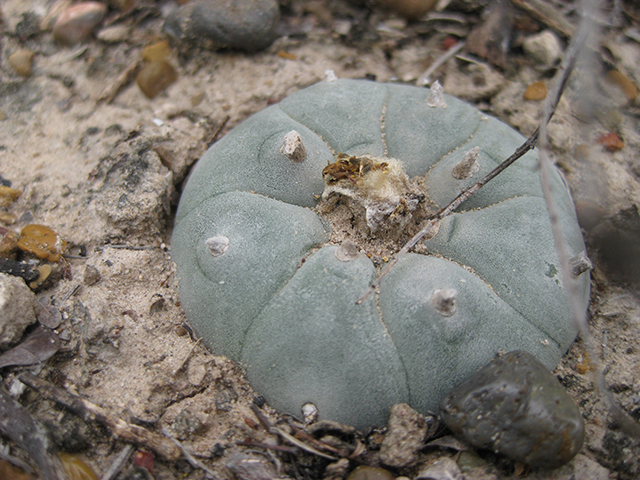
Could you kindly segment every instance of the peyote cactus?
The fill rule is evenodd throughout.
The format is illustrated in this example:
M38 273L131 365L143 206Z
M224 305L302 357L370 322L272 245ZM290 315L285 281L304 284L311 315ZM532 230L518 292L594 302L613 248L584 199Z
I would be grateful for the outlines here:
M450 388L487 363L498 351L527 350L552 369L576 337L576 327L571 324L568 303L562 284L549 221L538 178L536 151L526 155L441 222L437 233L404 257L363 304L355 305L397 246L416 231L427 213L445 204L508 156L525 140L516 131L461 101L448 96L433 98L428 89L353 80L341 80L313 85L252 116L214 145L197 164L183 193L172 241L172 254L178 269L181 302L191 323L211 349L242 364L253 387L277 409L300 417L302 405L313 404L321 417L361 427L384 424L390 406L404 401L421 412L433 411ZM553 189L561 210L560 220L571 255L580 260L585 249L569 192L560 174L553 175ZM582 305L588 305L589 277L579 275Z

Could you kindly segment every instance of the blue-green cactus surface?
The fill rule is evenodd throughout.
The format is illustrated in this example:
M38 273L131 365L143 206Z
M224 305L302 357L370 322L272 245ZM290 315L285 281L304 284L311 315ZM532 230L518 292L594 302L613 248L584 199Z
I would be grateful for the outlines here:
M180 282L180 297L189 321L213 352L230 357L245 367L250 384L275 408L299 417L304 403L316 405L320 417L361 427L385 424L389 406L405 401L421 412L433 411L449 389L486 364L498 351L527 350L552 369L576 337L576 328L571 324L568 302L563 289L548 215L538 179L536 151L528 153L441 223L437 236L423 242L428 254L408 253L382 282L377 293L358 306L356 302L377 275L376 267L363 252L347 262L336 257L337 246L328 244L328 224L313 210L324 190L322 171L337 153L394 157L402 162L408 177L424 176L430 201L441 207L511 154L525 140L516 131L459 100L445 95L446 107L429 107L429 89L352 80L317 83L250 117L209 149L193 170L180 202L171 246ZM570 194L560 174L554 173L552 180L566 242L572 257L585 250ZM480 170L467 179L457 180L451 169L476 145ZM307 156L296 162L282 152L283 138L294 129L300 136ZM441 292L455 292L455 309L442 314L433 298ZM589 279L587 273L578 277L584 308L588 303Z

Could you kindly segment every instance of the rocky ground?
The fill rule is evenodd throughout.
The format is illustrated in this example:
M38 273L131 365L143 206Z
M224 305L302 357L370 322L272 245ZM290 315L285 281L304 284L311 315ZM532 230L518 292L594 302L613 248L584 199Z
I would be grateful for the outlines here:
M62 260L40 262L51 266L33 286L39 299L38 322L56 330L55 348L35 347L19 334L0 348L25 347L15 358L0 357L4 385L51 434L56 449L74 454L106 479L241 478L344 478L357 462L331 460L300 448L266 425L291 433L287 420L262 403L243 378L241 367L210 353L192 334L180 305L170 249L172 223L181 188L191 166L210 145L250 115L308 85L324 80L329 69L338 77L416 84L445 51L466 40L466 47L427 76L440 81L446 92L463 98L528 135L534 130L540 111L539 89L549 87L561 53L579 20L576 1L538 2L521 0L499 3L499 15L474 0L440 2L447 8L411 22L392 12L341 0L281 1L275 41L263 50L247 52L241 48L212 50L168 40L161 26L178 4L172 1L114 0L106 4L104 20L74 45L52 27L57 12L65 11L70 1L5 0L0 7L0 173L3 185L23 192L0 213L3 237L30 224L47 225L67 243ZM454 458L467 479L502 479L637 478L640 473L640 450L631 420L640 421L640 214L639 113L636 86L640 84L640 8L632 1L610 1L599 14L599 24L550 125L551 155L570 183L593 264L589 325L596 349L590 355L579 338L554 373L580 407L588 431L582 451L570 464L553 471L529 469L486 452L474 454L455 442L415 450L393 474L414 478L437 459ZM101 422L84 419L16 380L27 369L56 386L106 409ZM355 434L347 428L323 426L316 436L330 432L338 449L359 450L362 460L375 465L384 429ZM629 419L616 418L598 388L594 372L602 364L607 391ZM136 425L159 434L128 449L119 425L129 433ZM0 452L33 464L23 448L2 437ZM135 82L136 75L151 64L158 66L150 81ZM108 474L122 453L128 454L117 477ZM191 451L191 461L161 432L165 432ZM5 461L6 478L21 478ZM546 16L539 4L551 5L558 13ZM158 89L151 99L140 88Z

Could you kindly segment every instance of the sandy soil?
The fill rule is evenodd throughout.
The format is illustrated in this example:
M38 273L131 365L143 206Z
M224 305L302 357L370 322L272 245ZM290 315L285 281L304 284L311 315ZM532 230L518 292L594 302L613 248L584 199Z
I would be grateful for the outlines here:
M357 8L340 1L284 2L282 26L288 32L265 51L251 54L232 51L173 51L170 61L179 73L178 80L154 100L146 99L134 81L125 85L110 103L98 99L139 56L145 46L162 39L162 17L175 5L171 2L152 3L113 24L122 30L109 41L93 39L73 48L57 46L47 32L23 40L13 34L25 11L45 16L54 2L45 0L5 0L1 6L4 19L0 79L0 175L24 192L9 209L20 220L8 228L18 231L29 222L54 227L68 243L69 257L56 266L49 282L37 292L40 300L63 314L58 330L65 343L61 351L37 372L40 376L109 410L113 415L158 431L166 428L222 479L234 478L230 468L256 451L237 442L276 444L278 437L262 430L250 406L257 400L238 366L209 352L190 335L180 306L169 244L173 215L186 172L211 143L256 111L322 79L329 68L340 78L374 77L379 81L413 82L441 52L442 41L451 33L464 36L479 16L454 12L460 20L408 24L390 13ZM616 67L640 85L640 44L624 34L640 25L626 16L626 28L605 27L596 43L598 53L577 71L551 125L552 156L567 176L579 208L594 265L589 324L612 398L629 416L640 420L640 298L638 294L640 169L636 156L640 145L639 109L603 79L605 70ZM587 426L587 439L580 455L569 465L555 472L522 471L493 455L483 454L466 478L636 478L640 473L638 438L626 433L621 422L613 421L596 385L591 367L597 364L579 339L555 372L579 405ZM456 94L519 129L525 136L535 128L541 102L522 100L523 92L534 80L550 84L550 68L524 55L516 43L506 73L482 61L451 60L435 72L447 93ZM99 473L105 472L125 445L92 423L86 424L28 389L20 399L38 418L55 426L62 448L73 449ZM293 478L342 478L340 464L334 477L324 471L328 461L306 453L295 454L270 451L259 459L267 477L276 473ZM204 478L205 473L183 460L170 461L157 457L152 478ZM24 79L14 73L6 59L17 48L28 48L36 53L31 77ZM417 456L418 465L395 473L412 477L424 464L456 451L427 449ZM600 135L615 130L626 142L622 149L611 153L596 141ZM118 478L142 478L128 463ZM4 371L5 384L12 385L16 371ZM273 423L284 420L264 406ZM583 116L585 97L594 101ZM239 478L262 478L254 471ZM375 443L375 432L367 438L370 446ZM540 30L546 26L530 20Z

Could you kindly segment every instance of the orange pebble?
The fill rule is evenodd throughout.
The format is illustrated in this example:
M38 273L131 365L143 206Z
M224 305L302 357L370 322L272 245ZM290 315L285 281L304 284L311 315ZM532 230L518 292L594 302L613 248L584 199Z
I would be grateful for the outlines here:
M606 151L613 152L618 151L624 147L624 142L619 135L613 132L609 132L598 137L595 143L602 144Z
M35 54L31 51L26 49L20 49L15 52L9 56L8 60L10 65L12 66L16 73L25 78L30 76L32 72L32 64L33 58Z
M17 247L21 250L35 255L39 258L55 262L59 260L66 246L67 242L62 239L59 234L47 226L35 224L31 224L22 229L20 240L18 240Z
M168 62L161 60L157 60L146 65L139 73L136 80L143 93L150 99L155 97L176 81L178 77L176 71Z
M9 206L21 195L22 191L8 187L0 184L0 207L5 207L5 208Z
M609 82L615 85L622 91L625 96L629 101L633 101L637 98L638 94L638 89L636 85L626 76L620 72L616 70L612 70L607 73L606 77Z
M141 55L142 59L148 62L158 61L162 61L167 60L171 53L171 48L167 40L162 40L162 41L149 45L144 48Z
M536 101L542 100L546 97L547 93L547 89L544 83L540 81L538 81L531 84L525 91L523 96L525 100Z
M441 44L441 50L446 51L453 47L458 43L458 39L452 35L448 35L448 36L444 38Z
M285 59L292 60L297 60L297 56L294 54L283 50L279 50L277 53L278 56Z

